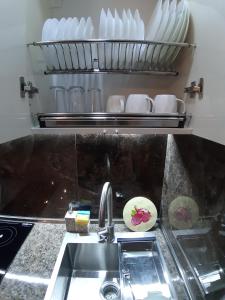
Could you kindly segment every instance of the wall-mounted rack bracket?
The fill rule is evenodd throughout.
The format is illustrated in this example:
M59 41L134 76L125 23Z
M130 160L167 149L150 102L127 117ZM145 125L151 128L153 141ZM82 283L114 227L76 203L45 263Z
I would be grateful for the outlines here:
M199 97L202 98L203 96L204 80L203 78L200 78L198 85L196 81L191 82L191 86L187 87L185 87L184 92L188 94L192 98L194 98L196 94L199 94Z
M33 85L31 81L25 82L25 80L23 76L22 75L19 79L20 83L20 94L21 98L25 98L25 97L27 93L29 98L33 98L34 94L40 93L39 92L39 90L35 87Z

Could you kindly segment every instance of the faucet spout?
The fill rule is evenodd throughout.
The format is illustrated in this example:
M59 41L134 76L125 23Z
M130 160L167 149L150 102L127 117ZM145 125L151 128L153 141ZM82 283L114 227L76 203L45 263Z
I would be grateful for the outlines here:
M107 225L105 229L99 232L100 240L101 241L105 241L112 242L114 239L114 226L112 222L113 216L113 205L112 203L113 199L112 194L112 190L110 182L106 182L103 187L101 195L99 211L99 227L105 227L105 209L107 205Z

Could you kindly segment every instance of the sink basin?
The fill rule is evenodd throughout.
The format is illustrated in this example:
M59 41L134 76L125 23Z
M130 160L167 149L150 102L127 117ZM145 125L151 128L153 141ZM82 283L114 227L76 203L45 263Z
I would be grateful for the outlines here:
M89 299L98 300L126 300L173 299L172 295L173 293L165 271L155 237L150 233L140 234L140 233L117 236L114 243L98 243L98 238L96 234L83 237L66 233L53 273L45 298L45 300L85 300Z
M53 295L53 299L81 300L86 299L120 299L120 292L119 283L120 279L118 251L118 244L78 243L67 243L57 278ZM113 297L109 298L109 293Z

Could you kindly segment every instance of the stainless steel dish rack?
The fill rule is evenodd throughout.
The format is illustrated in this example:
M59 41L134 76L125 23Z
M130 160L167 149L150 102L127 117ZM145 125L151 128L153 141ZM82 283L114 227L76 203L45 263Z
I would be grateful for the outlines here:
M177 128L183 128L186 121L191 117L184 114L156 114L152 113L148 114L130 114L122 113L118 114L100 113L84 113L80 114L60 113L46 113L44 114L38 114L38 118L39 124L41 128L89 128L93 127L116 128Z
M92 73L102 73L143 74L170 75L178 75L174 65L175 60L181 49L186 48L194 48L195 44L162 42L139 40L104 40L95 39L91 40L78 40L58 41L36 42L28 44L28 47L38 47L41 49L46 65L45 74Z

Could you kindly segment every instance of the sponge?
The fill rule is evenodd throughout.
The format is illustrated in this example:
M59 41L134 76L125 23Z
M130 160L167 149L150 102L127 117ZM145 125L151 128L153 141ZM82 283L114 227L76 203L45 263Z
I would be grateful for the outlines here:
M90 211L76 211L75 224L76 232L88 232L90 220Z

